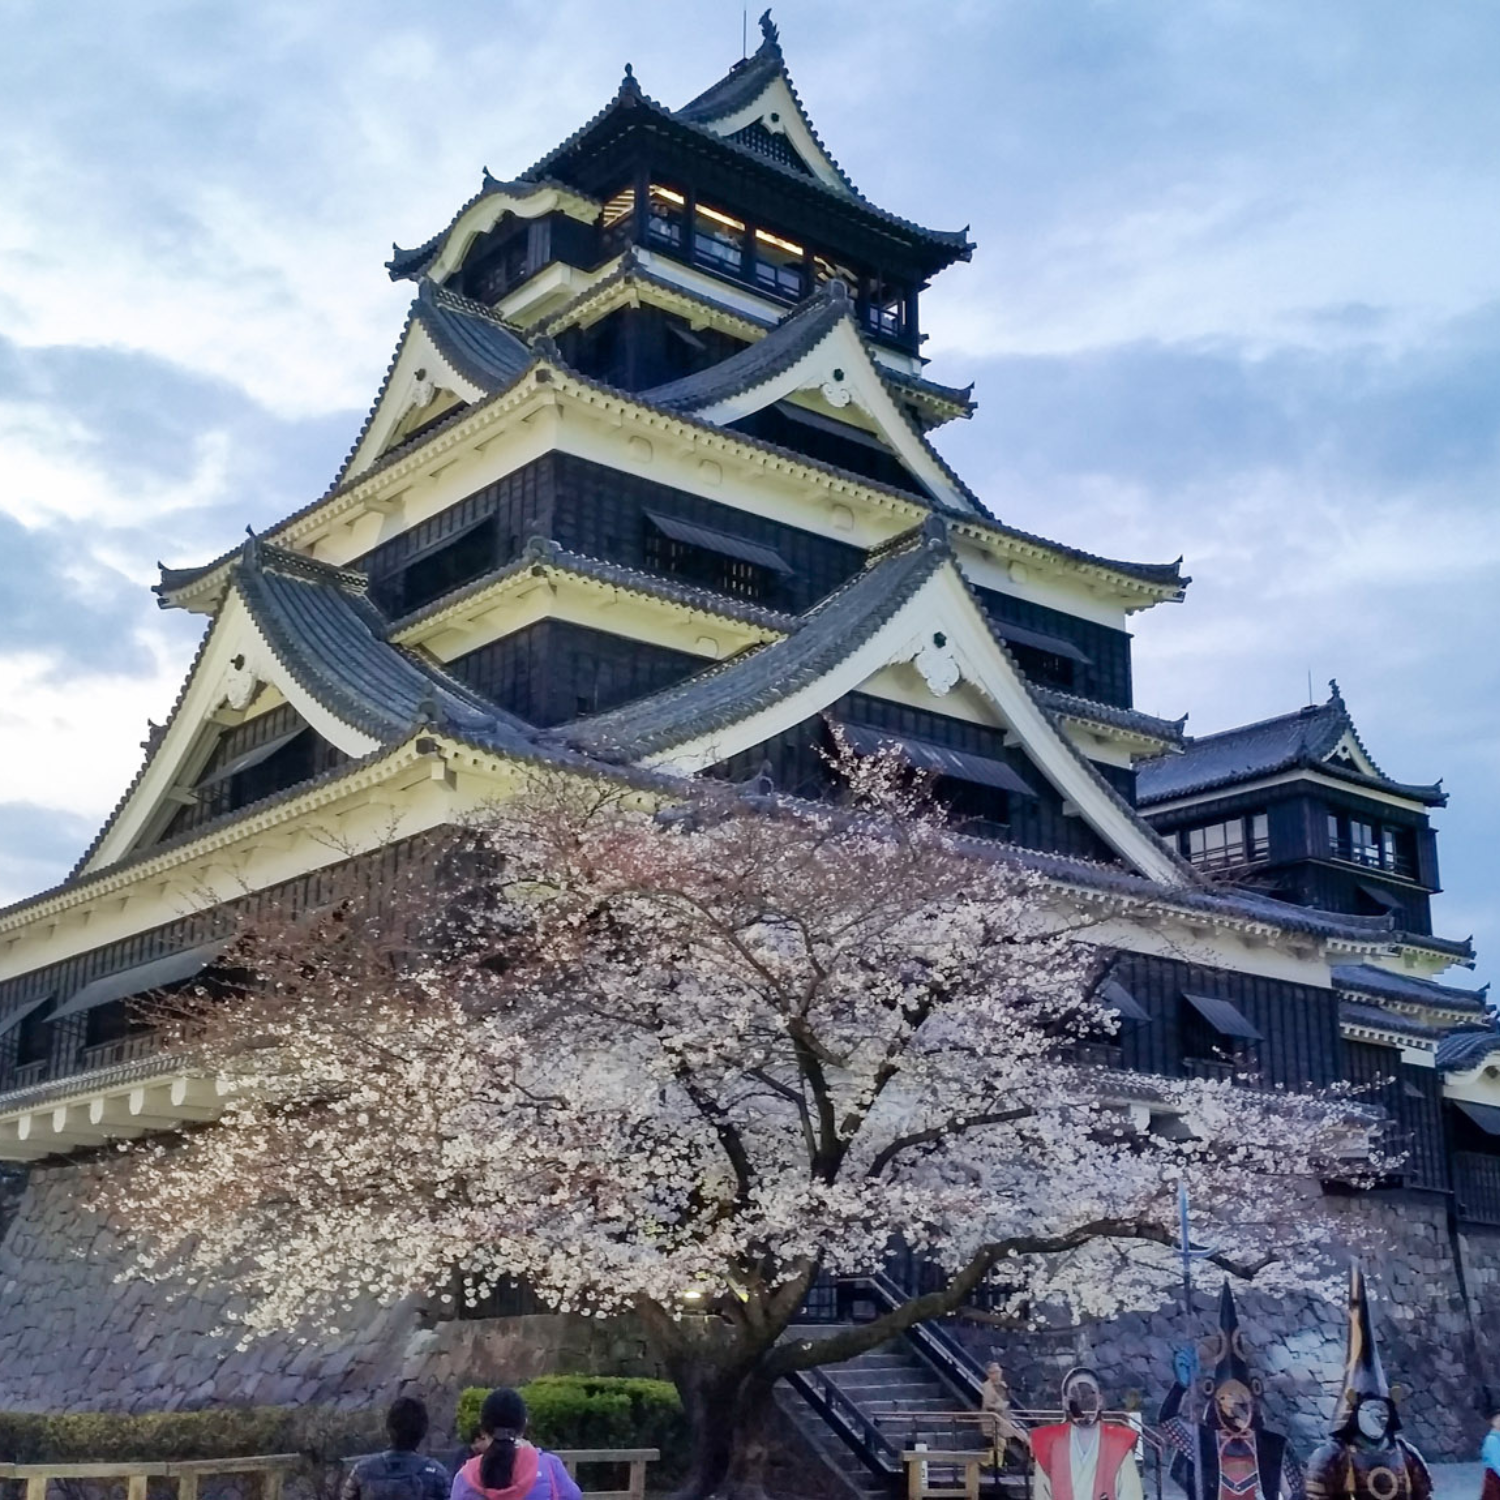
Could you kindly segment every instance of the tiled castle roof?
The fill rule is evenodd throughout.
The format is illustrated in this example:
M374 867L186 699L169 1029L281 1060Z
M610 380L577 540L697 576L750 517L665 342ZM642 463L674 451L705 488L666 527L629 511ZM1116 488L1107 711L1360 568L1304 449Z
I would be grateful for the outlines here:
M1355 742L1371 767L1375 765L1359 738L1337 685L1332 683L1328 702L1211 735L1189 738L1182 753L1142 762L1138 769L1139 802L1145 806L1297 769L1312 769L1350 783L1401 795L1428 805L1443 805L1447 798L1440 785L1400 784L1381 772L1372 776L1351 763L1332 756L1347 736Z
M606 759L633 760L723 727L776 702L827 672L890 619L951 556L944 537L926 528L908 534L864 570L801 617L787 636L713 666L662 692L557 730L568 742Z
M259 630L281 664L300 686L340 719L383 742L404 739L415 727L428 724L519 746L531 738L527 727L434 665L386 641L386 619L365 594L365 576L326 565L251 538L235 571L235 583Z
M966 229L955 231L933 230L881 208L856 191L840 171L843 186L840 190L718 132L683 112L675 112L644 93L629 66L616 94L599 112L521 175L522 182L565 177L567 161L628 112L640 110L651 116L659 130L674 131L721 149L808 191L823 194L849 209L853 209L933 253L936 261L944 266L956 259L968 259L974 250Z
M1368 964L1336 966L1332 972L1334 987L1343 991L1452 1011L1471 1011L1481 1014L1487 1013L1488 985L1476 990L1443 984L1416 976L1397 973Z
M553 179L541 178L532 180L503 182L492 177L486 168L480 191L467 200L455 213L447 226L422 244L407 250L393 244L391 259L386 262L386 268L392 280L419 280L441 251L449 235L463 217L480 202L490 197L503 196L514 199L526 199L549 190L564 192L576 199L587 198L574 188Z
M1442 1072L1466 1072L1484 1063L1490 1056L1500 1053L1500 1029L1493 1026L1482 1029L1468 1029L1451 1032L1440 1041L1436 1050L1436 1065Z

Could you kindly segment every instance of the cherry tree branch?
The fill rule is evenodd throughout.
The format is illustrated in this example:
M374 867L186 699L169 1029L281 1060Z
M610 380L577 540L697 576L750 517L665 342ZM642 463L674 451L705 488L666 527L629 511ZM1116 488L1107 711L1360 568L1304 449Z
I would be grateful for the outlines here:
M1029 1107L1019 1107L1009 1110L978 1114L966 1117L961 1121L948 1121L941 1125L903 1135L888 1143L874 1158L866 1175L872 1178L879 1177L895 1157L908 1148L937 1142L959 1136L971 1130L1034 1117L1036 1111Z

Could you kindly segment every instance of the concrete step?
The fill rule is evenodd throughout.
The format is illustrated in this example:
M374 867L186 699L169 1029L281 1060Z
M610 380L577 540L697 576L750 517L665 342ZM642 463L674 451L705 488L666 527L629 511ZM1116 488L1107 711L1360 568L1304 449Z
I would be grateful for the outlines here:
M866 1374L844 1371L836 1368L828 1372L833 1384L853 1398L864 1399L892 1399L907 1395L914 1396L946 1396L946 1389L936 1380L924 1379L915 1371L895 1371Z
M827 1470L847 1500L892 1500L892 1484L871 1472L829 1429L815 1410L789 1387L778 1387L777 1402L784 1415L792 1422L822 1460Z
M867 1417L876 1422L897 1450L924 1444L934 1453L934 1463L942 1466L941 1454L950 1450L971 1451L980 1443L974 1428L934 1420L939 1414L960 1411L970 1405L956 1396L905 1341L894 1341L836 1365L822 1366L822 1374ZM826 1425L818 1411L787 1386L777 1400L838 1481L846 1500L889 1500L901 1482L870 1471L859 1457ZM818 1330L824 1336L834 1330Z

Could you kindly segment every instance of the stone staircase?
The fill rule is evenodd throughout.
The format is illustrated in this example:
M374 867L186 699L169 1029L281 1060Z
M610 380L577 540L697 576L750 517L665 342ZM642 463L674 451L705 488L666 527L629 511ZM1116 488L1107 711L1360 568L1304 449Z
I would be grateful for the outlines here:
M904 1339L899 1339L840 1364L821 1367L824 1375L846 1401L878 1426L898 1452L922 1444L933 1450L972 1448L976 1442L976 1429L942 1422L938 1415L973 1408L973 1400L957 1395ZM782 1382L776 1395L781 1410L816 1452L852 1500L888 1500L899 1489L899 1476L876 1473L799 1392ZM793 1337L815 1336L833 1331L826 1329L790 1330Z

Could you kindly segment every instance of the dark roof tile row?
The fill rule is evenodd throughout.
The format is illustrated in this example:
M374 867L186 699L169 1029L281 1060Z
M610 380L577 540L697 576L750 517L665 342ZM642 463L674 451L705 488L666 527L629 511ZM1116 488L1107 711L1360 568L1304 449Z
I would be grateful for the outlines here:
M1400 784L1382 773L1371 777L1354 766L1328 760L1345 736L1352 737L1372 766L1376 764L1362 743L1335 682L1328 702L1214 734L1189 739L1183 753L1143 762L1139 768L1139 799L1144 806L1297 769L1314 769L1355 785L1379 789L1431 805L1442 805L1447 799L1440 785Z
M553 732L569 743L607 760L632 761L725 727L817 680L888 621L951 556L945 540L926 527L907 534L903 541L800 617L783 639L747 650L650 697L563 727Z
M1449 1010L1470 1010L1486 1014L1488 985L1476 990L1443 984L1413 975L1400 974L1369 964L1335 966L1332 972L1335 987L1343 991Z

